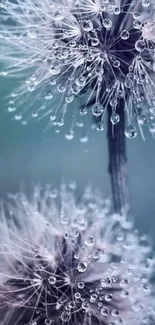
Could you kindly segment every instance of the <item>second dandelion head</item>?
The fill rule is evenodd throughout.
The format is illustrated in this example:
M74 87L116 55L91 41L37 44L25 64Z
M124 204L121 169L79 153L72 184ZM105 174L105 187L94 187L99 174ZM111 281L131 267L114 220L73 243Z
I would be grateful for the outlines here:
M77 200L74 191L63 186L59 191L47 189L36 188L30 200L22 193L12 197L13 201L8 204L7 209L1 208L0 247L0 301L1 325L8 324L18 325L29 324L34 325L49 324L87 324L91 323L113 325L133 324L133 320L138 324L149 324L154 318L153 288L150 281L153 274L154 258L146 237L139 237L132 224L125 216L110 215L109 203L102 200L98 194L88 188L81 199ZM7 210L7 215L3 212Z

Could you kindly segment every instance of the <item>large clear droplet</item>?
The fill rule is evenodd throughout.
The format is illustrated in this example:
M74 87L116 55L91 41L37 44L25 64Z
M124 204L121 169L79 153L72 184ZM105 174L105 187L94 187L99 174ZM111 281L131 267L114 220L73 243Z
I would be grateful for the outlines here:
M130 34L127 30L124 30L122 31L120 37L121 35L121 39L126 40L129 38Z
M125 133L126 137L132 139L136 137L137 135L137 131L134 126L130 125L128 125L125 130Z
M100 104L96 103L97 104L93 105L92 110L92 114L97 117L101 115L103 112L104 111L102 106Z
M82 28L85 32L89 32L93 30L93 24L91 20L85 20L82 24Z
M142 40L137 40L135 43L135 48L138 52L142 52L145 48L145 42Z
M142 0L142 5L143 7L147 7L150 6L150 2L151 4L150 0Z
M78 271L81 273L85 272L87 269L87 262L80 262L77 267Z
M113 113L110 118L111 123L114 125L120 122L120 117L117 113Z

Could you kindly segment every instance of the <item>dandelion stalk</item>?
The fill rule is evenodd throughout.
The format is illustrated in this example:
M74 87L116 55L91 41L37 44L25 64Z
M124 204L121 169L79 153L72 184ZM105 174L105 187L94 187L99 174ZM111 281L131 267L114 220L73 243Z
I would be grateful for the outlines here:
M126 155L125 130L125 113L123 107L124 103L120 99L119 106L120 121L117 125L112 125L110 119L111 115L111 111L109 107L108 114L108 127L107 134L108 140L109 162L109 171L111 183L113 202L113 207L115 212L122 212L122 210L128 206L128 196L127 173L127 160Z

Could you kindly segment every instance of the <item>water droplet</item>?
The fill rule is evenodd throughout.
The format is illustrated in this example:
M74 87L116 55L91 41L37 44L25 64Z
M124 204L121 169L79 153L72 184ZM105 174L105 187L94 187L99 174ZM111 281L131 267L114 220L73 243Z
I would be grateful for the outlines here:
M36 118L38 116L38 112L36 111L34 112L32 112L32 117Z
M56 277L55 276L51 276L48 278L48 282L52 285L54 285L56 282Z
M143 115L139 116L138 120L140 124L145 125L148 121L148 119L146 115Z
M49 72L53 75L57 75L61 72L61 68L53 66L52 64L49 69Z
M87 262L80 262L77 267L78 271L81 273L85 272L87 269Z
M64 93L66 91L66 87L65 86L60 84L60 86L59 84L57 88L59 93Z
M83 136L80 138L80 142L83 143L87 143L89 139L88 138L87 136Z
M111 20L107 18L108 19L104 19L103 21L103 25L106 29L110 29L112 26L112 20Z
M142 52L145 48L145 42L142 40L137 40L135 43L135 48L138 52Z
M84 20L82 24L82 28L85 32L89 32L93 30L93 24L91 20L86 20L85 21Z
M8 112L12 112L16 111L16 107L14 106L9 106L8 108Z
M81 296L80 292L76 292L74 296L76 299L80 299L81 297Z
M51 115L50 116L50 120L52 121L56 120L56 116L57 115L53 114Z
M104 131L104 126L103 122L99 122L97 126L97 131Z
M61 320L64 322L68 322L69 321L71 317L70 313L69 313L65 311L63 312L62 312L61 316Z
M89 246L93 246L95 244L95 240L93 236L90 236L90 238L89 236L85 242L86 245Z
M85 116L87 113L88 112L86 107L84 107L80 109L80 115Z
M22 119L22 115L20 114L16 114L14 117L15 120L21 120Z
M81 289L85 288L84 287L84 282L79 282L78 284L78 288Z
M131 125L128 125L125 130L125 133L126 137L132 139L136 137L137 135L137 130L135 129L136 128Z
M114 9L114 13L115 15L119 15L120 13L120 7L115 7Z
M104 110L102 106L98 103L97 102L94 106L93 104L92 110L92 114L97 117L101 115L102 114Z
M83 302L82 305L83 310L84 309L88 309L89 307L89 303L87 302Z
M140 13L138 12L133 12L133 18L135 19L139 19L140 17Z
M136 29L141 29L142 25L141 21L136 19L136 20L133 21L133 27Z
M143 7L147 7L150 6L150 2L151 4L150 0L142 0L142 5Z
M77 81L75 81L77 86L80 87L80 88L85 86L86 82L86 78L84 76L80 76L80 77L75 80Z
M77 306L76 305L75 301L70 301L69 303L69 307L72 309L73 309Z
M117 317L119 314L119 310L114 308L114 309L111 310L111 315L115 317Z
M120 116L118 114L114 113L113 113L110 118L111 123L114 125L120 122Z
M102 307L100 312L102 316L106 317L109 316L109 309L106 307Z
M98 296L96 295L98 294L93 293L90 297L90 302L94 303L96 300Z
M119 60L115 60L113 63L113 65L115 68L119 68L120 66L120 61Z
M47 325L51 325L52 324L52 320L51 320L47 318L45 320L45 324Z
M107 302L111 301L113 296L111 295L113 294L108 293L106 294L105 295L105 301L107 301Z
M65 136L66 139L68 140L72 140L74 137L74 132L73 131L69 131Z
M120 37L121 35L121 39L126 40L129 38L130 34L127 30L124 30L122 31Z
M28 37L31 39L35 39L37 36L36 30L34 28L30 28L27 33Z
M101 281L101 286L104 288L108 287L112 285L112 279L109 277L104 277L106 278L102 278Z
M94 260L98 260L100 258L100 254L99 250L96 250L93 254L92 256Z
M99 44L99 40L96 36L95 38L91 38L91 45L94 46L98 46Z

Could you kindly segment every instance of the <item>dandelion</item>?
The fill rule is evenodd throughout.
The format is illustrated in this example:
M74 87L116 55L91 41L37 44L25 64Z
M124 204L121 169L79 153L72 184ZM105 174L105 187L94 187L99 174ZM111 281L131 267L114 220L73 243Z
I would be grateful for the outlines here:
M4 77L7 75L13 78L19 76L20 84L8 99L7 110L19 121L24 125L32 118L39 120L43 118L47 118L47 127L55 126L58 133L64 124L67 113L72 115L72 121L66 136L67 140L73 140L75 128L85 126L87 112L91 110L97 131L104 131L104 119L107 112L108 116L108 135L110 160L109 165L115 211L119 211L128 204L125 142L125 138L134 139L137 135L139 130L144 139L143 126L147 124L151 133L155 137L155 39L154 35L155 27L155 0L44 0L1 0L0 44L1 48L0 60L4 63L5 68L1 73ZM88 142L88 136L82 131L81 142Z
M110 215L110 209L109 202L102 199L98 193L87 187L82 198L77 199L73 186L67 187L63 184L59 190L55 189L36 187L30 199L23 192L11 196L7 206L1 205L0 242L0 324L14 325L69 324L107 324L111 325L132 324L152 324L155 314L154 310L153 288L150 281L153 274L154 264L154 258L151 252L151 247L145 236L139 237L132 224L125 215L121 217L117 214Z

